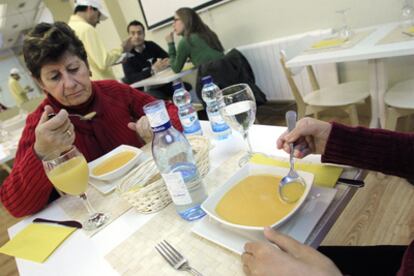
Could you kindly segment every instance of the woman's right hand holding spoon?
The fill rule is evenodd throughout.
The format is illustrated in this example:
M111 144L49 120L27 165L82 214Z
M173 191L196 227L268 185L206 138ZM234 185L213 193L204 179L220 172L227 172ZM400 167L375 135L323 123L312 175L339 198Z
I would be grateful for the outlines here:
M47 115L54 112L51 106L46 105L43 113L35 130L35 140L34 149L38 157L42 158L56 151L60 153L67 149L73 144L75 140L75 136L74 127L69 118L66 110L60 110L54 117L50 118Z

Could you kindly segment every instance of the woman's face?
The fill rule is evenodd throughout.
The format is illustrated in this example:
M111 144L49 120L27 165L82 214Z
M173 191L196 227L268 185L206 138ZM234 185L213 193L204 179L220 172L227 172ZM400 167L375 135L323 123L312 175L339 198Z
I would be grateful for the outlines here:
M40 73L40 79L36 81L42 89L52 96L64 106L76 106L85 103L90 98L92 91L91 81L89 75L89 69L84 61L77 56L67 51L57 62L51 62L42 66Z
M174 31L176 34L177 35L183 35L185 28L184 24L180 18L176 13L174 16L173 27Z

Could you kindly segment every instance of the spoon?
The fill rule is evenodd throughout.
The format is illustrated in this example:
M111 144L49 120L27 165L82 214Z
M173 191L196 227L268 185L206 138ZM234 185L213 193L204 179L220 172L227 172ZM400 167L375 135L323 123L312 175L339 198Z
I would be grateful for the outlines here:
M306 187L305 181L299 175L294 168L294 159L293 155L294 149L294 145L292 142L290 145L290 169L287 175L280 180L279 187L278 186L280 198L287 203L294 203L300 199ZM286 120L289 133L295 128L297 115L295 111L288 111L286 114Z
M77 228L81 229L82 228L82 224L79 222L74 220L60 221L47 219L39 218L35 218L33 221L33 223L54 223L60 225L62 225L70 227Z
M93 111L84 115L76 114L68 114L68 116L73 117L77 117L81 120L90 120L94 118L97 113L96 111ZM57 114L55 113L49 113L48 116L49 119L55 116Z

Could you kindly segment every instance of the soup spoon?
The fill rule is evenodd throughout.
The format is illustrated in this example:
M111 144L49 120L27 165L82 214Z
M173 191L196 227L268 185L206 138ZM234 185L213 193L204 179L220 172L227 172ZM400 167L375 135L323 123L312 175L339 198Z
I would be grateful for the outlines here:
M92 120L95 116L98 113L95 111L93 111L84 115L76 114L68 114L68 116L73 117L77 117L81 120ZM57 114L55 113L49 113L48 116L49 119L55 116Z
M294 168L294 156L293 158L294 147L293 143L290 143L290 169L287 175L282 178L280 182L278 187L280 198L284 201L288 203L294 203L300 199L306 187L305 181L299 175ZM295 128L297 115L295 111L288 111L285 116L286 116L286 120L289 132Z

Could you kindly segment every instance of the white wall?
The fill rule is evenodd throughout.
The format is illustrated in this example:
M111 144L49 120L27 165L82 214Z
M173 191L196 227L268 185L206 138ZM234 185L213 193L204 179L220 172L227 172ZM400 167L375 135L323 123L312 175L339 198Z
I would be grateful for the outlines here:
M322 28L339 27L341 23L341 17L334 11L345 8L351 8L347 15L349 26L357 28L399 20L400 9L402 5L402 0L286 0L234 0L201 14L203 19L218 35L226 49L255 42L263 41L298 33ZM414 77L414 69L410 67L414 62L414 58L409 58L390 60L388 67L391 76L390 83L409 77ZM366 63L353 63L340 65L340 79L344 80L353 79L368 78ZM137 0L121 0L120 4L127 22L136 19L144 22L142 14ZM171 29L171 25L160 29L147 32L147 39L155 41L166 49L165 36Z

